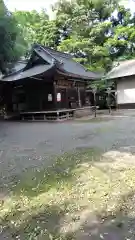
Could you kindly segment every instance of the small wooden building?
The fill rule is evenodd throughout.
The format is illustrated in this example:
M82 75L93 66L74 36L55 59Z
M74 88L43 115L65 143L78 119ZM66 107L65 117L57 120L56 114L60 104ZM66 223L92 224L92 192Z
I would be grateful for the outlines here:
M56 51L48 47L44 47L38 44L35 44L32 49L31 56L28 62L20 69L5 77L0 81L3 86L3 91L4 101L6 108L6 112L9 114L19 114L31 112L56 111L54 110L74 109L79 108L90 105L89 99L86 93L86 87L89 82L100 78L100 75L96 73L87 71L83 66L73 60L71 55L64 53Z
M135 108L135 59L131 59L133 60L128 60L122 61L116 64L116 66L106 75L106 79L110 81L114 81L116 86L117 102L117 104L118 108L127 109Z

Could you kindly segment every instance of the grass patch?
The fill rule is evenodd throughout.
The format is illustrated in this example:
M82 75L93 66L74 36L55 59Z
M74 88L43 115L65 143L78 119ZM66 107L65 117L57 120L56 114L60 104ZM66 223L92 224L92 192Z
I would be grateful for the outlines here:
M13 239L27 239L32 240L36 239L55 240L63 240L84 239L84 234L90 234L91 238L87 239L104 239L104 233L110 234L114 232L119 236L120 231L122 235L117 239L124 239L128 238L132 231L132 225L128 224L133 220L135 211L134 202L135 180L135 166L126 164L121 167L121 161L115 169L111 159L106 159L98 149L86 149L81 151L70 154L66 154L56 159L55 164L46 170L37 170L33 169L27 172L18 180L18 184L14 185L10 196L1 201L0 210L0 221L1 229L9 232Z

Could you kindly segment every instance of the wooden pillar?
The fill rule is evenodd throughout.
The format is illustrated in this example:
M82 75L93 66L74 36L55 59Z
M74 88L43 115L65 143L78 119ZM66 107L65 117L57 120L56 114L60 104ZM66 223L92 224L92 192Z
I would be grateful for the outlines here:
M78 97L78 101L80 109L81 107L81 100L80 93L80 89L81 88L77 87Z
M53 85L53 99L54 109L57 109L57 93L56 82L54 80Z
M65 91L66 97L65 95L66 103L66 108L70 108L69 103L68 88L66 88Z
M115 90L116 88L115 97L115 101L116 103L115 102L116 106L116 110L118 110L118 94L117 85L117 81L115 81Z

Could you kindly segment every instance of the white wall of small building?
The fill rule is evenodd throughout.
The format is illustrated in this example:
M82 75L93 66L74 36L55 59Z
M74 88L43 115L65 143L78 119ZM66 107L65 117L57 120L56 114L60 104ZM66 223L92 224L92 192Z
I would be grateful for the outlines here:
M124 104L135 103L135 76L131 76L133 77L127 77L120 79L117 80L117 104Z

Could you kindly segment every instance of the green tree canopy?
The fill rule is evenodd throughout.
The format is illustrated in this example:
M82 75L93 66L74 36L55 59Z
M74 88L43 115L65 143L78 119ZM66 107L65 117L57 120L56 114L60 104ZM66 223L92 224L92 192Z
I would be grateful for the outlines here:
M17 25L15 20L13 16L6 8L4 4L3 0L0 0L0 71L5 74L5 70L8 64L14 61L18 58L21 53L23 49L22 50L19 46L18 48L19 41L20 42L24 40L20 37L19 36L19 30L16 25ZM20 45L21 47L21 44Z
M111 28L112 24L110 20L112 12L117 8L118 1L114 0L111 1L107 0L78 0L69 2L64 0L57 2L55 9L57 18L57 21L63 17L64 21L64 25L65 25L71 29L68 39L62 41L58 48L60 50L69 52L74 54L75 58L86 66L89 70L97 70L104 71L109 69L111 65L110 53L110 49L105 44L109 38L108 34Z
M34 11L29 12L27 11L14 11L13 16L9 14L4 5L3 5L2 15L4 19L3 24L5 24L7 30L7 37L11 38L12 42L8 40L13 46L7 50L7 46L3 57L10 59L8 55L13 56L10 52L11 50L15 53L17 48L21 52L25 52L25 50L30 48L33 43L37 43L55 48L72 54L76 61L78 61L90 70L107 71L111 68L112 62L121 59L131 58L135 56L135 15L131 15L131 11L120 5L118 0L70 0L72 1L64 0L59 0L52 6L56 16L54 20L50 20L45 10L40 12ZM17 27L15 27L15 20L17 23ZM19 36L16 32L19 31ZM117 13L114 15L114 11ZM9 27L11 31L8 31Z
M56 47L57 42L57 38L58 40L60 34L58 31L58 27L55 20L49 20L49 17L43 9L40 13L36 11L30 11L32 12L24 11L18 11L14 12L14 16L17 22L18 22L18 26L22 29L22 31L24 38L27 42L29 47L34 43L40 43L40 44L52 47Z

